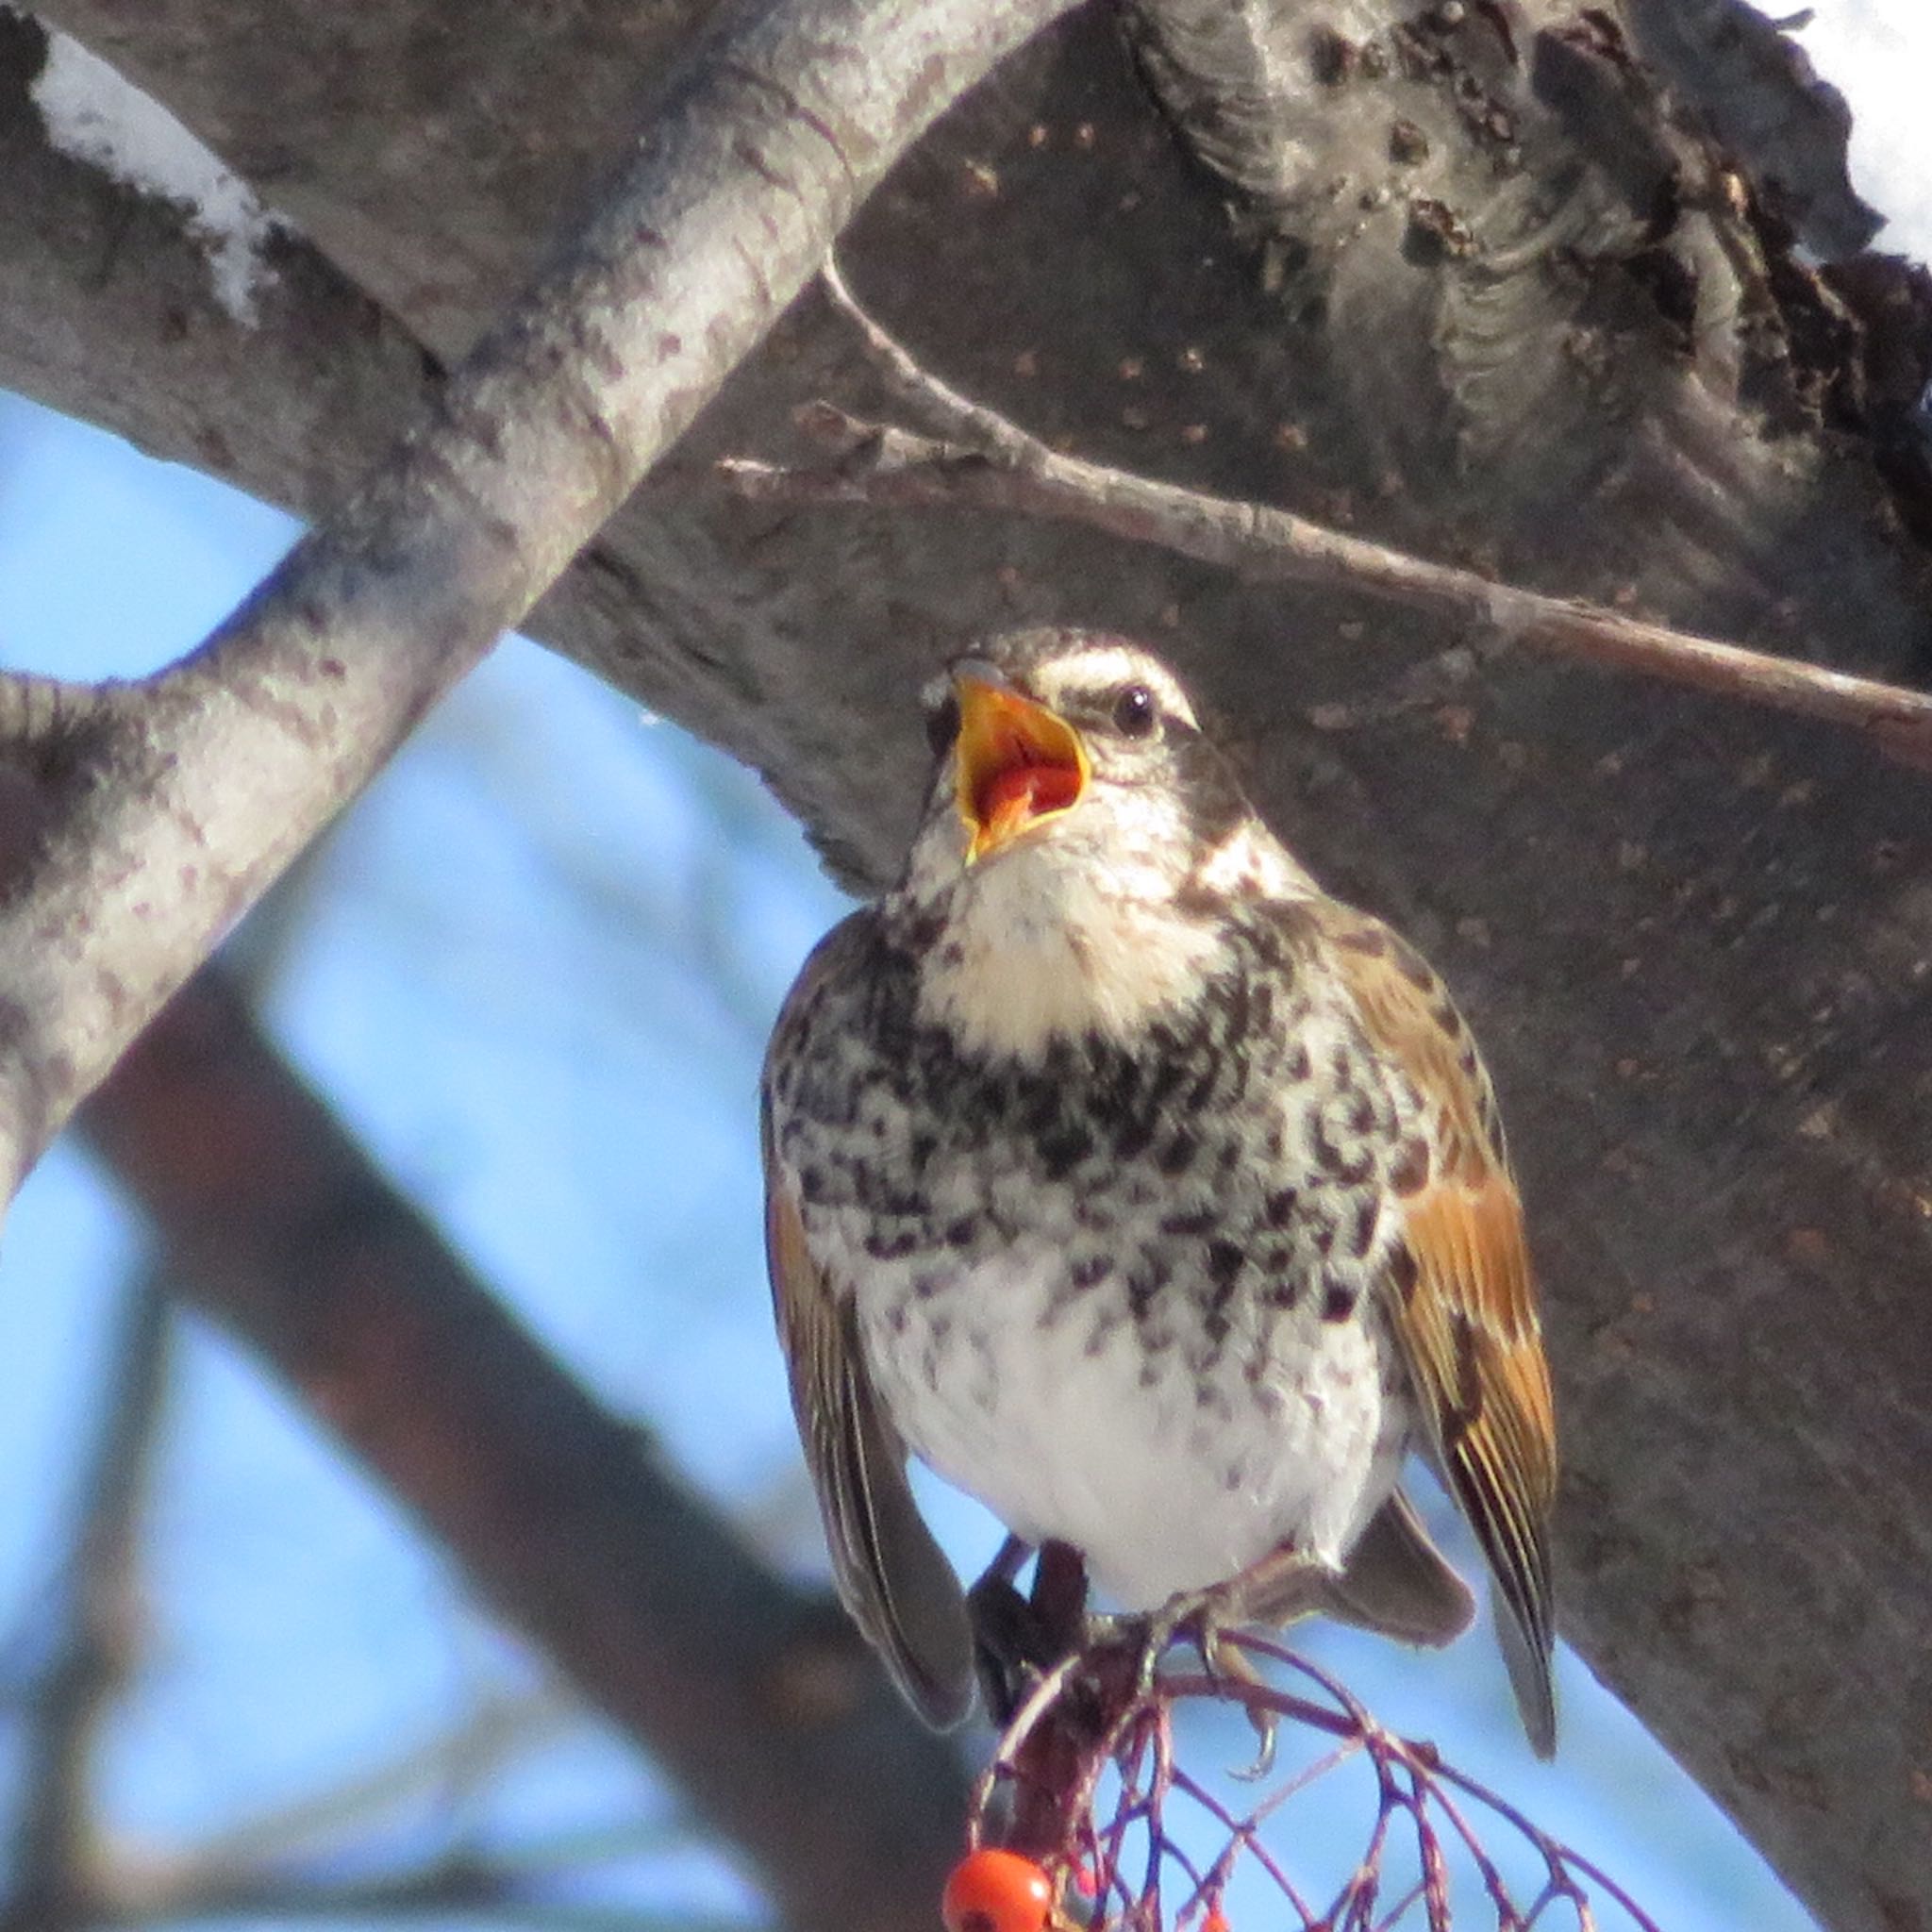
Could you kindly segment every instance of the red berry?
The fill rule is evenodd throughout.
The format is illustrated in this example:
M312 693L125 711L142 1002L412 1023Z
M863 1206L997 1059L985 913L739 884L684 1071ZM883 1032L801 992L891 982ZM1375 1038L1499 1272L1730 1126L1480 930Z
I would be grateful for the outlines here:
M944 1890L941 1912L948 1932L1045 1932L1052 1915L1054 1889L1047 1873L1033 1859L1009 1851L984 1847L968 1854L952 1872Z
M1201 1923L1199 1932L1230 1932L1229 1922L1217 1902L1208 1908Z

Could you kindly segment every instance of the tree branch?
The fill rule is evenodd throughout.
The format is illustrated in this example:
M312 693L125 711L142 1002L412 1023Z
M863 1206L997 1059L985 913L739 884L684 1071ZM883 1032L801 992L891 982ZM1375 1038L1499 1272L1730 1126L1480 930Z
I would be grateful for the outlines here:
M81 1114L87 1135L153 1219L186 1294L251 1346L456 1557L473 1584L659 1761L713 1825L746 1854L788 1923L805 1932L901 1932L929 1916L963 1817L964 1781L949 1747L910 1720L834 1607L765 1571L708 1509L657 1467L643 1435L602 1410L469 1274L260 1038L233 994L210 972L182 991Z
M419 425L338 516L309 537L195 655L129 693L108 746L57 787L44 837L22 861L0 916L0 1195L8 1196L52 1134L159 1004L291 858L380 765L430 705L525 611L779 315L886 166L959 92L1070 0L933 0L918 8L853 0L769 0L732 10L673 82L626 174L556 269L473 351Z
M1278 580L1359 591L1474 629L1483 641L1513 643L1850 727L1901 764L1932 771L1932 695L1641 621L1571 599L1551 597L1343 533L1271 506L1216 496L1058 452L1000 413L970 400L927 370L857 302L834 265L823 275L830 297L860 332L868 353L903 400L941 425L941 438L865 421L824 402L799 411L799 425L835 452L834 464L811 470L735 458L715 464L716 476L748 501L790 505L861 504L902 508L998 511L1074 523L1237 572L1251 581ZM1348 720L1318 711L1314 722L1334 726Z
M96 1727L131 1674L139 1519L156 1431L166 1391L172 1310L161 1280L150 1270L128 1285L117 1360L109 1376L100 1432L84 1479L68 1569L59 1591L55 1656L32 1695L23 1730L25 1747L17 1783L25 1801L8 1859L8 1891L0 1901L0 1932L59 1932L90 1922L88 1856L92 1848L90 1759Z

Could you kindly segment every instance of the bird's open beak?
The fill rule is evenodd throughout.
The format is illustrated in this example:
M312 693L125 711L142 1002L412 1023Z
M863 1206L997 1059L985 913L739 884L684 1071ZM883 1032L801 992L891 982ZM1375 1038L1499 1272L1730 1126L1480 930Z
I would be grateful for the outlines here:
M1004 847L1035 824L1071 809L1081 799L1088 781L1090 764L1078 734L1054 712L1012 691L988 668L986 675L961 669L953 677L961 719L956 744L958 806L970 833L968 862L974 862Z

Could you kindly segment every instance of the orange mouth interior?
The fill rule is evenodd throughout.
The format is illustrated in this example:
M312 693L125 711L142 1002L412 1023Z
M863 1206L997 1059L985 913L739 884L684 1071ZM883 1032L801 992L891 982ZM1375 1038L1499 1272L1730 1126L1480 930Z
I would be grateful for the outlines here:
M1072 807L1081 793L1078 770L1059 765L1020 763L993 773L975 793L974 816L982 828L994 835L1014 830L1029 819Z
M957 748L959 808L973 834L969 857L975 859L1006 843L1032 824L1072 808L1084 793L1088 765L1076 733L1050 710L1000 687L962 678L958 687L961 721Z

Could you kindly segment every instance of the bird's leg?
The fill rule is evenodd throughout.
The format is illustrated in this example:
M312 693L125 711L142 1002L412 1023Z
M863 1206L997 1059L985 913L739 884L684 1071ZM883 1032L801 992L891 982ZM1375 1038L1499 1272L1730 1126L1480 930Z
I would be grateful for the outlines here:
M1023 1667L1040 1645L1029 1603L1012 1582L1028 1553L1028 1545L1009 1534L991 1563L968 1592L967 1605L982 1699L991 1723L1004 1731L1024 1695Z
M1229 1583L1225 1620L1284 1628L1325 1607L1335 1572L1330 1565L1295 1548L1290 1541L1266 1554ZM1233 1774L1249 1781L1266 1777L1274 1761L1278 1722L1275 1714L1250 1702L1245 1708L1259 1743L1256 1762ZM1219 1632L1214 1639L1219 1654L1210 1659L1204 1645L1204 1658L1210 1671L1220 1670L1251 1685L1262 1680L1245 1656L1233 1649L1219 1650Z
M1056 1664L1081 1645L1085 1639L1088 1581L1084 1559L1076 1549L1065 1542L1050 1540L1041 1546L1030 1603L1051 1647L1049 1666Z
M1242 1624L1282 1627L1320 1609L1334 1574L1330 1566L1285 1542L1230 1579L1201 1589L1180 1591L1141 1622L1143 1633L1142 1681L1147 1685L1160 1657L1179 1635L1193 1637L1205 1666L1211 1674L1227 1670L1224 1632Z
M1284 1541L1222 1586L1228 1599L1228 1614L1223 1618L1224 1624L1238 1622L1282 1629L1324 1608L1336 1572L1331 1565Z
M1023 1702L1028 1678L1051 1671L1081 1644L1086 1635L1084 1613L1087 1591L1084 1562L1071 1545L1050 1541L1041 1546L1030 1597L1022 1594L1012 1581L1029 1553L1029 1545L1011 1536L967 1596L982 1690L991 1718L1003 1728Z

